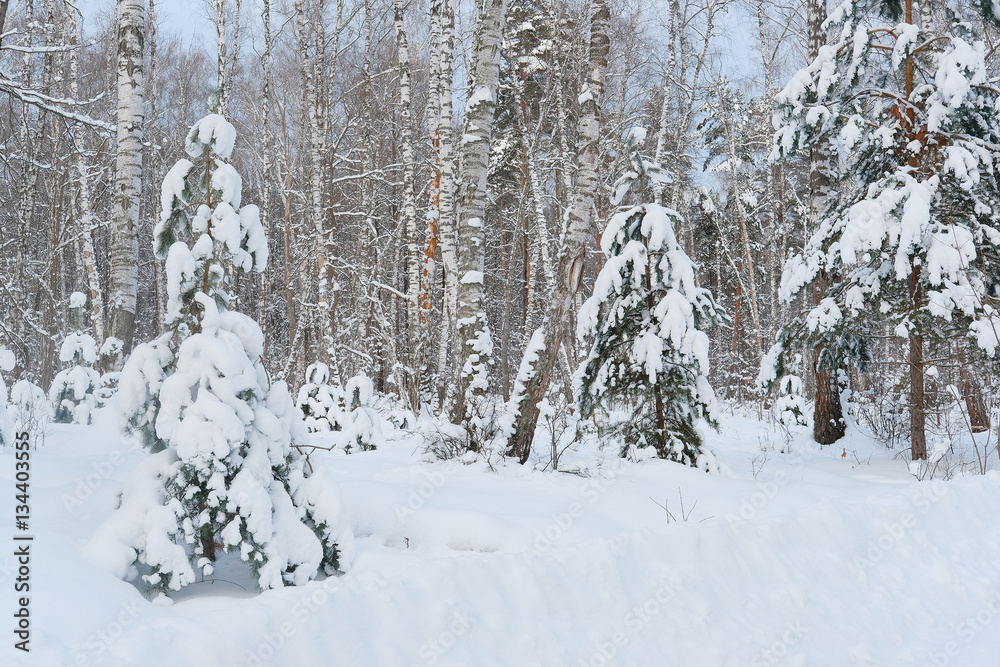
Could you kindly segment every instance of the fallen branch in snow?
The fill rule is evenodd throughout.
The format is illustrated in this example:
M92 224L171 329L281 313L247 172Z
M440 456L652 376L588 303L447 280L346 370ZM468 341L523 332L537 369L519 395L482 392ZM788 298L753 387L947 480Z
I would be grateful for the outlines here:
M305 443L306 444L301 444L296 443L294 444L290 445L300 453L304 455L306 464L309 468L311 474L313 471L313 467L311 463L310 456L313 451L317 450L332 451L335 446L324 447L317 445ZM303 448L310 448L308 452L303 451Z

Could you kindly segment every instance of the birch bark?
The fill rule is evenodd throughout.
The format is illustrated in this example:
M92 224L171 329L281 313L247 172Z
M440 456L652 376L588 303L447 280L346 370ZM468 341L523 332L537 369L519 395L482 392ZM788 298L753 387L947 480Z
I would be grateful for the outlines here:
M486 207L487 181L495 106L498 93L501 44L506 20L507 0L489 0L479 7L480 15L472 91L465 107L464 132L460 142L461 160L461 179L458 222L458 240L457 337L455 351L460 355L456 360L461 389L454 406L453 417L456 421L471 420L470 426L475 426L475 420L482 418L482 407L477 404L489 389L489 369L493 361L493 341L485 316L483 284L485 248L483 232Z
M104 341L103 298L100 281L100 277L95 265L95 253L92 234L94 228L90 190L90 176L85 157L85 148L80 125L75 123L71 129L71 138L75 155L75 166L78 189L76 219L77 232L80 242L83 267L87 282L90 302L89 317L94 336L99 345ZM69 53L70 81L70 97L77 100L79 92L78 63L77 51L74 47ZM77 28L75 13L71 11L68 15L71 46L77 43Z
M402 0L394 0L394 20L396 33L400 94L400 125L403 163L402 206L408 273L408 285L406 305L408 329L410 333L408 366L409 374L405 391L410 408L416 413L420 404L419 388L420 384L419 371L420 364L418 344L419 334L419 311L421 246L418 242L414 182L414 159L413 136L411 124L411 95L409 46L404 24L404 12Z
M126 353L130 351L134 341L138 270L138 231L142 177L142 162L144 131L144 33L146 26L146 6L142 0L118 0L117 111L117 146L114 193L111 217L108 322L108 334L122 340Z

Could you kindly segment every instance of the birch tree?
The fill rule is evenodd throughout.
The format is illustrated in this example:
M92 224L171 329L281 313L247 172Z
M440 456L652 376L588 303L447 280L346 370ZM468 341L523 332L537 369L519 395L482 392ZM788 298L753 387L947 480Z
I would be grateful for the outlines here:
M438 396L439 403L443 410L447 399L447 366L449 346L453 339L452 330L458 300L456 243L453 237L454 225L453 217L454 211L455 187L453 165L453 139L452 120L453 76L452 65L455 25L455 0L441 0L441 25L439 87L437 93L439 104L437 133L438 137L438 161L440 172L440 187L437 226L437 242L440 247L444 276L444 286L442 299L437 368Z
M142 163L144 131L144 33L146 26L146 6L142 0L118 0L117 108L117 145L114 194L111 222L110 270L108 289L108 334L123 340L126 351L132 348L135 329L136 299L138 288L138 238L139 210L142 182Z
M517 403L509 407L518 413L512 430L508 435L507 453L524 463L529 457L539 413L538 405L546 394L552 373L559 358L559 350L565 335L573 331L572 308L581 287L587 251L593 237L593 218L594 196L598 188L598 165L600 128L599 105L603 94L610 42L608 35L610 13L606 0L594 0L591 6L590 45L587 81L579 97L580 113L578 124L579 144L577 162L577 178L557 261L552 299L542 328L544 332L544 346L541 350L531 348L538 356Z
M304 102L307 114L308 148L308 202L306 216L311 225L314 240L313 271L316 299L311 309L310 317L314 336L312 356L332 367L334 377L338 377L331 322L331 308L329 304L330 280L330 243L325 224L326 215L323 198L324 154L326 149L325 116L326 111L322 91L322 79L326 62L326 43L323 14L324 0L316 0L308 4L309 13L303 0L295 0L295 18L297 30L299 62L305 97Z
M458 243L457 340L456 350L460 355L455 364L459 372L461 392L456 401L453 414L455 418L473 420L470 426L475 426L475 420L482 417L478 403L489 389L489 368L493 361L493 342L486 319L483 298L484 239L483 231L486 209L487 181L495 105L498 93L500 54L508 0L488 0L480 9L477 37L474 84L465 107L464 133L461 140L461 184L458 223Z
M403 168L402 185L402 212L405 237L408 272L407 311L407 325L409 333L409 384L407 388L407 399L412 410L419 408L419 381L418 368L419 364L417 338L419 334L419 311L421 246L418 241L415 188L415 164L411 115L411 81L409 45L404 25L404 13L402 0L394 0L394 23L396 34L399 81L400 117Z
M86 157L81 124L74 124L71 129L71 139L75 155L75 166L78 188L76 217L79 240L81 247L81 258L88 288L90 323L98 344L102 344L104 337L104 324L103 297L99 273L97 269L93 239L94 226L92 209L90 169ZM70 50L70 96L75 100L79 94L78 57L77 50ZM69 16L72 43L76 42L77 29L75 15L70 11Z

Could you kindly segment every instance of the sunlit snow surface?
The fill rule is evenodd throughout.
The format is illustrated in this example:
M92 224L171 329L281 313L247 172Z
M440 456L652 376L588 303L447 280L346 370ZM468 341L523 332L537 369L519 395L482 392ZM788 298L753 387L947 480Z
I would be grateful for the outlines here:
M9 628L0 651L2 665L337 665L660 665L723 666L772 665L996 665L1000 649L1000 473L921 483L908 474L904 457L873 443L854 426L844 442L821 450L810 448L807 430L794 430L789 454L781 431L749 417L722 411L722 432L709 439L723 470L715 475L656 460L628 464L586 442L565 455L563 466L588 475L544 472L537 454L527 466L423 462L419 437L388 428L379 450L346 455L317 452L339 483L344 516L357 536L346 575L255 595L237 563L220 562L215 581L196 584L176 595L173 606L153 605L131 586L81 556L81 549L112 511L127 474L143 457L120 444L106 410L98 410L93 427L52 425L32 457L32 653L14 652ZM10 623L15 603L10 535L13 531L14 451L0 451L0 536L8 540L0 556L0 612ZM546 452L550 433L540 427L536 451ZM667 525L665 506L676 519Z

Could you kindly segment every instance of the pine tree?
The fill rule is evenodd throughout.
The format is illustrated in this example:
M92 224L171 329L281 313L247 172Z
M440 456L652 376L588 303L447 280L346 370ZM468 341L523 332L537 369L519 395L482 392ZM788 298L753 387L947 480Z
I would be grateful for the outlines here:
M54 378L49 391L49 399L54 409L54 422L59 423L72 423L88 425L92 422L91 412L96 406L97 401L95 393L100 383L101 376L93 367L98 355L97 344L93 336L83 331L82 326L85 318L83 311L86 301L85 295L75 291L70 298L71 319L75 328L74 332L65 338L60 349L59 360L70 365L58 373Z
M709 340L701 328L718 318L711 293L695 285L695 266L677 242L674 229L683 222L678 212L647 201L614 214L602 237L602 249L607 259L596 281L593 295L580 310L578 335L594 337L593 347L577 375L577 393L583 418L593 415L600 406L614 419L617 408L626 410L625 418L610 423L609 432L623 437L623 457L634 447L653 446L660 457L695 466L703 461L702 440L696 427L701 418L715 427L715 395L707 379ZM651 196L650 184L667 180L663 170L641 158L638 148L646 132L633 129L626 148L630 170L616 182L613 200L617 203L637 184L640 196Z
M981 34L984 23L998 24L990 3L946 7L938 22L927 11L918 23L912 3L845 2L828 19L839 36L836 43L820 48L818 58L794 76L777 98L775 153L783 155L825 144L852 166L839 197L833 196L804 252L789 261L782 279L782 298L790 299L808 285L821 285L821 299L783 331L769 359L780 367L788 353L805 341L825 351L817 366L835 367L838 358L866 359L863 325L876 318L908 341L909 391L912 459L926 459L924 372L924 344L950 335L946 328L974 338L982 352L992 357L998 345L996 308L988 302L997 297L1000 253L1000 188L995 177L1000 163L1000 118L997 113L1000 93L991 83ZM780 368L763 373L765 381L782 375ZM838 276L838 281L824 282L823 276Z
M337 514L320 482L305 475L304 461L292 447L306 436L301 417L284 382L271 382L261 364L264 337L258 324L243 314L228 310L229 288L235 274L265 269L268 249L255 205L241 206L241 178L228 161L235 139L234 127L218 115L208 115L191 129L185 145L191 160L181 158L163 180L161 218L154 231L156 253L165 260L168 296L165 337L137 348L121 372L122 421L127 431L139 437L154 456L138 472L151 480L128 485L122 499L122 516L144 514L144 530L137 534L124 518L118 536L136 560L151 567L144 580L158 590L176 590L194 580L196 568L209 575L220 551L238 552L255 574L262 589L306 582L322 569L331 573L338 565L338 550L332 535ZM149 485L159 485L155 503L150 501Z

